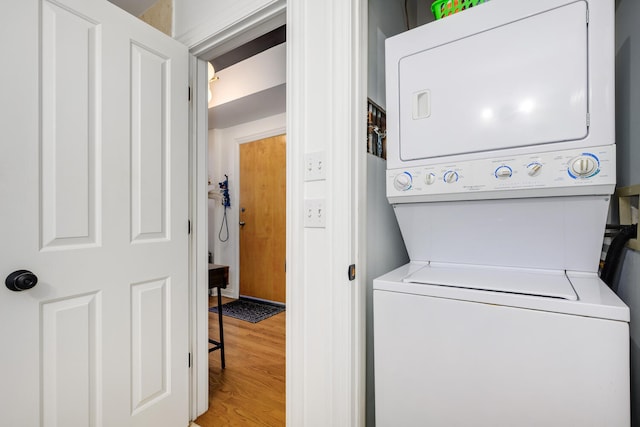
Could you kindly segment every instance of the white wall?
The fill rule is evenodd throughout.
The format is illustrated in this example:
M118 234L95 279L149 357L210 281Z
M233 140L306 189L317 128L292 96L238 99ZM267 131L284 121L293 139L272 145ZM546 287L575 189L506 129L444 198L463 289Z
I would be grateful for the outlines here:
M212 98L209 104L209 128L225 128L275 115L286 111L286 43L282 43L216 73L218 79L210 84Z
M221 242L218 237L224 210L220 200L209 200L209 249L213 254L215 263L230 266L229 286L223 291L223 295L235 298L239 295L238 269L239 265L239 236L238 232L239 214L239 144L285 133L286 119L286 114L279 114L267 118L224 129L213 129L209 131L209 178L213 185L209 187L219 194L218 182L223 181L226 173L229 177L229 189L231 201L231 207L227 209L227 219L229 227L229 238L227 242Z
M618 174L617 178L618 186L626 186L640 184L640 114L640 25L640 3L636 0L616 0L616 133ZM631 309L631 323L630 327L631 341L632 426L640 426L640 253L627 249L619 280L619 294Z
M222 70L215 75L220 79L212 83L212 97L209 107L215 107L286 83L286 44L282 43L267 50Z

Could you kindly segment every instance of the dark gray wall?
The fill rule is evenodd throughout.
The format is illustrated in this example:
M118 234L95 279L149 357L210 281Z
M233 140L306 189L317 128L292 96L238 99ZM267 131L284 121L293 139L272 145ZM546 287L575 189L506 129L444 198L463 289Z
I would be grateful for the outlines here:
M393 211L386 199L385 180L386 160L367 154L367 289L366 398L366 426L375 427L375 406L373 338L373 318L372 307L373 293L372 289L373 279L407 262L408 258ZM386 38L407 30L407 26L404 11L404 0L368 0L368 97L383 108L386 108L384 61L384 42ZM415 11L416 0L410 0L407 9L410 13L410 25L418 20Z
M381 107L386 109L384 59L384 42L386 38L391 37L407 30L407 17L410 29L434 20L430 10L431 1L419 0L406 0L407 12L405 17L405 0L369 0L368 5L368 97Z
M617 154L617 186L627 186L640 184L640 12L640 2L636 0L616 0L616 132ZM631 309L631 323L630 327L631 343L631 367L632 425L640 427L640 257L638 253L632 250L627 250L624 259L624 263L618 279L619 294Z

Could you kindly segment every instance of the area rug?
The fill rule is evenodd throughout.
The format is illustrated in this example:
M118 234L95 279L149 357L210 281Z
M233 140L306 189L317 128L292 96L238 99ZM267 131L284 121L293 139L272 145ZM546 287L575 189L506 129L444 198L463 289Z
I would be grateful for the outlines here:
M222 305L222 315L229 316L241 320L253 323L256 323L282 312L286 310L284 306L259 301L244 299L239 299ZM209 311L215 313L219 312L217 306L209 307Z

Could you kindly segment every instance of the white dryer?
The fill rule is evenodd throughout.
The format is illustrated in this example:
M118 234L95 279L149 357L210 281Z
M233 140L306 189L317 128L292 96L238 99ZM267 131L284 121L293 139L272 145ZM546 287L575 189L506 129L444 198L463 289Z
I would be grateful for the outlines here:
M387 196L394 208L411 262L374 280L374 327L376 422L377 426L546 426L628 426L630 422L629 381L629 309L598 277L597 272L610 197L615 187L614 48L614 4L600 0L494 0L386 40L388 145Z

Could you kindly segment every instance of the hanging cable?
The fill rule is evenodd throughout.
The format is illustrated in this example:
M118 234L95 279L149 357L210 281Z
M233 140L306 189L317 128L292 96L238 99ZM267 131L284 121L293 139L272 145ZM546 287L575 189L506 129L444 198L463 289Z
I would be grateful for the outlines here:
M637 235L637 224L622 226L619 231L613 239L607 251L603 267L600 274L601 279L615 292L617 291L617 286L614 286L613 282L617 271L621 262L623 251L626 244L629 240Z
M227 208L225 205L224 210L223 217L220 229L218 235L219 241L224 242L228 241L229 237L229 232L227 218ZM222 236L223 228L224 228L226 232L226 236L223 240Z
M408 11L408 0L404 0L404 5L403 9L406 27L407 27L407 30L410 30L409 16Z

